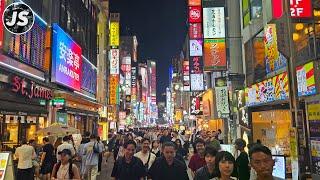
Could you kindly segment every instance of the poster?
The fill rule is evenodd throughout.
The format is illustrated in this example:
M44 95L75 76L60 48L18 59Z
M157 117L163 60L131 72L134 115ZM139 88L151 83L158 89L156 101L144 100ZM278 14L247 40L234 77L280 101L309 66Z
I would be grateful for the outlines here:
M203 30L204 38L225 38L225 20L224 7L211 7L209 8L203 8Z
M203 40L199 39L197 40L190 40L190 56L202 56L203 54L202 50L203 50L202 48Z
M202 97L192 96L190 98L191 105L190 110L190 114L193 115L202 115L203 113Z
M280 156L280 155L278 156L272 156L272 158L275 162L273 169L273 171L272 175L277 178L284 179L286 178L286 167L285 156Z
M229 89L225 86L226 87L215 87L216 99L216 103L218 118L224 118L229 117L229 112L230 114L229 107L228 90Z
M213 70L226 70L227 63L226 56L226 48L225 39L205 39L204 42L204 69L208 71Z
M314 73L314 66L313 61L302 66L297 67L296 70L297 81L298 89L298 96L303 96L312 95L316 94L316 89Z

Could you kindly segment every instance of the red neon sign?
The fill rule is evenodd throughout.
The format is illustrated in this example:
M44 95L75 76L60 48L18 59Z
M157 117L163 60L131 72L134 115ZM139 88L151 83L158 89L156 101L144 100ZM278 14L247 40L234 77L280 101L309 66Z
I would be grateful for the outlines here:
M290 0L290 13L291 17L298 18L307 18L312 16L311 0Z
M283 1L281 0L272 0L272 9L273 17L274 19L278 19L282 17L283 13Z

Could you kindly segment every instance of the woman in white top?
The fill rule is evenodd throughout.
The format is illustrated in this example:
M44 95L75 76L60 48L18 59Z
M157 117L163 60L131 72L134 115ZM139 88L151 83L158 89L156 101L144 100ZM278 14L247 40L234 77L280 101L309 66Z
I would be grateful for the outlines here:
M233 173L235 166L235 159L232 154L226 151L222 151L218 153L215 158L215 169L217 177L213 178L213 180L234 180L238 178L231 177L232 172Z
M78 169L76 165L72 164L71 157L71 152L69 149L65 149L58 153L61 155L61 161L56 164L55 165L52 172L52 180L68 180L66 179L80 180L80 174Z

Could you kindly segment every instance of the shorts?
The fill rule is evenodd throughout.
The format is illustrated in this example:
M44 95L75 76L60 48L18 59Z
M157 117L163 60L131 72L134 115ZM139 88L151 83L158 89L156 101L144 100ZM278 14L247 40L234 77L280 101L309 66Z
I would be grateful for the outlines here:
M48 174L52 172L53 168L54 165L51 163L46 163L42 165L40 171L41 174Z

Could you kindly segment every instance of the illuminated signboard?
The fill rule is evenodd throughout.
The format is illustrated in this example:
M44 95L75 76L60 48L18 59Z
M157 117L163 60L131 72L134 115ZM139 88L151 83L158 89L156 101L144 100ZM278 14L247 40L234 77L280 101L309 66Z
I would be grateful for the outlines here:
M191 106L190 109L190 114L193 115L202 115L203 113L202 97L191 96L190 99Z
M131 67L131 101L133 105L136 102L137 90L136 74L136 69L137 71L136 67Z
M205 39L204 44L204 70L225 70L227 65L226 56L226 52L225 39Z
M224 118L229 117L229 106L228 93L228 89L225 85L224 87L215 87L216 101L216 105L218 118Z
M201 56L203 55L202 48L203 40L199 39L197 40L192 40L188 41L190 42L190 56Z
M187 60L186 59L183 63L183 85L184 91L190 91L190 78L189 73L190 75L189 70L189 61Z
M109 55L110 61L110 74L113 75L118 75L119 73L119 49L110 49L110 57Z
M290 0L290 13L291 17L298 18L305 18L312 17L312 4L311 0Z
M116 105L118 101L117 98L117 94L119 82L119 77L115 75L110 75L109 78L109 104L112 105Z
M296 72L298 88L298 96L303 96L316 94L316 89L314 73L314 66L313 61L302 66L300 66L296 68Z
M117 46L115 47L119 46L119 22L111 22L110 25L110 46Z
M198 56L200 57L190 57L190 65L189 63L190 67L189 65L190 74L202 74L203 72L203 62L202 57Z
M283 13L283 1L281 0L272 0L272 11L273 17L274 19L278 19L282 17Z
M191 91L200 91L204 90L204 84L203 80L204 80L203 74L192 74L190 75Z
M81 58L82 51L81 47L77 43L73 41L71 37L60 28L57 24L53 24L52 27L53 31L52 62L52 81L76 90L80 91L81 86L81 82L82 76L81 77L82 61L82 56Z
M264 103L272 102L278 100L287 100L289 97L289 93L288 76L287 72L280 74L271 78L270 78L246 88L245 91L246 106L252 106Z
M201 0L188 0L188 5L191 6L200 6L201 4Z
M189 38L192 39L201 39L202 37L202 24L200 23L190 23L189 28Z
M201 6L191 6L193 7L189 7L189 23L198 23L202 22L202 17L201 10L202 12Z
M209 8L203 8L203 30L204 38L224 38L225 36L225 20L224 7L213 7Z
M3 18L0 18L0 25L1 23L0 30L0 49L2 49L3 45L3 37L4 29L3 22ZM0 0L0 14L2 15L4 11L5 7L5 0Z
M85 91L95 95L96 94L97 82L97 68L92 64L85 58L82 56L83 61L82 64L82 74L85 74L82 76L81 85L81 89Z
M153 61L151 61L151 85L150 83L151 87L151 99L152 103L156 103L156 87L157 89L156 81L157 83L156 78L156 63Z

